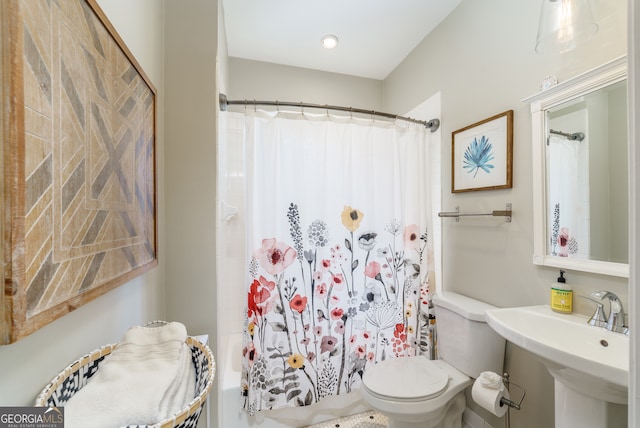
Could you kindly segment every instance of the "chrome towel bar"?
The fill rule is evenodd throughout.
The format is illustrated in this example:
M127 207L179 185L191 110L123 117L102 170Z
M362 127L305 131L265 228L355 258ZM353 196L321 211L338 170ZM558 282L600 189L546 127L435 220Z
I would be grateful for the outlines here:
M456 219L456 222L459 221L459 217L468 216L493 216L495 217L500 216L505 217L505 222L511 222L512 212L512 203L507 203L504 210L496 210L489 212L479 212L461 213L457 205L454 212L442 212L438 213L438 217L452 217Z

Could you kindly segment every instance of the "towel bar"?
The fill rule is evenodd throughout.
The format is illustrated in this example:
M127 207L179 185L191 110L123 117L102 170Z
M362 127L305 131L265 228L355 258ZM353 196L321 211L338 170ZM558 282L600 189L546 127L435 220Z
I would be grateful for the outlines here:
M457 205L454 212L442 212L438 213L438 217L450 217L455 218L457 223L459 221L459 217L468 216L500 216L505 217L505 222L511 222L512 212L512 203L507 203L504 210L496 210L489 212L479 212L463 213L459 212L459 208Z

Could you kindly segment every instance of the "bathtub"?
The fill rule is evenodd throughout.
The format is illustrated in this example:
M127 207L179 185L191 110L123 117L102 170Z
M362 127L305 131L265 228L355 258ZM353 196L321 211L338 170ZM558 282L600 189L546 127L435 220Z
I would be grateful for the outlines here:
M320 402L313 405L302 407L295 407L259 412L250 418L241 406L242 404L240 393L242 335L238 334L222 336L218 351L221 361L219 377L219 408L218 419L220 428L247 428L251 427L268 428L283 428L302 427L370 410L361 397L359 391L324 398Z

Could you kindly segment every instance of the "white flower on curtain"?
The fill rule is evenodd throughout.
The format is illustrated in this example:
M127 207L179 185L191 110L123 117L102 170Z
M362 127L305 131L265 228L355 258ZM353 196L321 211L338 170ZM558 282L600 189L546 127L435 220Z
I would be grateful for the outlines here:
M382 128L382 135L374 138L370 134L376 127L353 124L297 120L273 124L271 119L256 118L247 132L248 136L262 135L256 130L264 126L271 138L257 138L257 145L249 138L247 149L248 164L270 165L274 168L251 168L248 210L254 217L249 220L248 247L254 249L250 253L246 327L243 354L244 407L250 413L273 408L310 405L327 396L347 393L358 387L366 367L388 358L411 356L428 349L430 345L423 335L429 328L429 274L432 248L428 233L428 207L422 208L424 183L403 188L405 183L422 178L418 172L426 162L421 145L425 141L408 136L394 137L401 130ZM327 178L332 172L323 167L333 165L335 171L357 175L361 183L369 183L376 195L360 195L367 189L349 188L342 183L346 176ZM337 204L351 197L368 206ZM363 133L364 138L355 140L332 137ZM385 147L382 156L366 154L378 147ZM360 167L354 164L356 158L365 158ZM292 138L288 131L297 137L304 135L304 141ZM333 196L318 201L322 193ZM301 188L296 186L300 181L307 184ZM380 161L384 171L375 167ZM416 177L403 177L413 172Z

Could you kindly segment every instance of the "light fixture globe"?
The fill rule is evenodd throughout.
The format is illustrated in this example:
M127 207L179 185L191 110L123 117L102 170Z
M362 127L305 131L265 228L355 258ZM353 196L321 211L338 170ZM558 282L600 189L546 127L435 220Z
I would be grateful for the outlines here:
M537 53L561 53L569 51L575 48L581 43L594 37L598 30L598 25L594 17L590 0L542 0L542 5L535 49Z
M338 39L335 35L329 34L331 35L326 35L321 38L321 44L324 48L328 49L332 49L336 47L338 43Z

